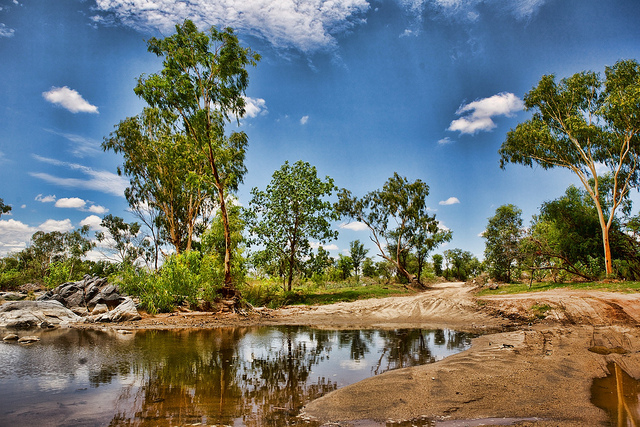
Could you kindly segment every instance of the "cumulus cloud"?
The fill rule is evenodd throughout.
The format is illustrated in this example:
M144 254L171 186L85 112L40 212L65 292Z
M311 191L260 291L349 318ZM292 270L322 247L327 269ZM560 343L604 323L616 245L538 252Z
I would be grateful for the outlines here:
M85 207L86 203L84 200L76 197L71 198L62 198L57 200L54 207L61 208L68 208L81 209Z
M121 23L142 31L159 30L164 33L173 33L176 22L181 22L186 18L192 19L200 29L214 25L220 28L229 26L239 31L265 40L277 48L284 49L294 48L304 52L332 49L337 45L334 35L348 31L357 25L365 22L364 14L369 8L369 3L365 0L312 0L292 1L270 0L193 0L186 2L171 0L97 0L96 4L98 12L114 18ZM105 17L95 18L93 22L104 22Z
M110 210L100 205L93 205L88 208L88 212L90 212L98 214L104 214L108 212Z
M308 121L310 116L306 115L304 116L300 119L300 123L301 125L305 125Z
M70 220L71 219L58 220L48 219L43 223L38 226L38 229L45 232L51 232L55 231L64 232L70 231L74 228Z
M343 223L339 224L339 228L344 229L346 229L354 231L361 231L368 230L368 229L367 225L361 222L355 221L356 222Z
M35 198L35 200L40 202L45 203L55 202L56 200L56 196L54 195L43 196L42 194L38 194Z
M451 197L446 200L442 201L439 202L440 205L448 205L459 204L460 202L458 198L454 197Z
M479 131L489 131L496 127L496 125L491 118L495 116L512 116L514 113L523 109L524 105L523 101L512 93L501 93L490 97L474 101L460 107L456 112L457 115L467 114L468 115L452 121L448 129L450 131L459 131L463 134L474 134Z
M98 114L98 108L88 102L75 90L73 90L66 86L62 87L53 87L48 91L42 94L47 101L54 104L59 105L73 113L83 112L88 113Z
M0 256L5 256L12 252L17 252L25 248L32 234L38 230L35 227L31 227L19 221L12 219L7 220L0 220Z
M245 97L245 118L254 118L260 115L264 115L268 114L268 110L266 106L266 102L264 99L258 98Z
M60 177L45 173L29 173L32 176L53 184L71 188L78 188L94 190L113 195L124 197L124 191L129 183L125 178L113 173L106 171L95 170L89 167L83 165L61 161L40 156L34 155L35 159L42 162L66 168L74 171L78 171L87 176L87 179L69 178Z
M0 23L0 37L4 37L9 38L14 36L15 32L15 30L8 27L3 23Z
M438 141L438 145L445 145L449 144L453 142L449 137L446 137L439 140Z
M96 215L90 215L84 219L80 222L80 226L83 226L88 225L91 229L96 230L102 230L103 228L101 225L102 219Z

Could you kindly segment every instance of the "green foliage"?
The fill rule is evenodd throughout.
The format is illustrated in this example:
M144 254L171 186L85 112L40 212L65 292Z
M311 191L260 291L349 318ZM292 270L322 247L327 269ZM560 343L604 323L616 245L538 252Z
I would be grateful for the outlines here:
M146 177L141 173L128 195L129 201L148 201L151 207L162 211L166 214L157 218L163 222L167 239L173 243L178 253L190 249L198 218L207 216L202 207L209 212L214 200L218 202L223 223L225 244L223 293L228 297L236 296L231 264L231 236L226 198L230 192L236 191L246 172L244 161L248 138L244 132L225 133L225 126L232 116L239 120L245 113L245 93L248 83L247 66L256 64L260 57L249 49L241 47L231 28L220 31L213 27L207 32L200 32L192 21L186 20L176 27L176 33L163 39L151 38L148 42L148 51L163 59L163 69L158 73L140 76L133 91L148 104L142 115L132 120L130 133L126 127L126 121L122 122L123 136L115 135L115 143L135 143L138 135L145 155L157 149L158 159L149 157L151 161L132 160L132 171L150 169L153 175L152 189L159 192L160 197L148 197ZM161 180L167 178L169 186L161 185ZM179 226L178 218L185 227Z
M434 272L437 277L442 276L443 272L443 268L442 268L444 257L440 254L434 254L432 257Z
M481 273L482 267L480 261L470 252L457 248L444 251L444 256L450 266L449 273L457 280L465 281L470 277L476 276Z
M173 254L166 259L160 270L152 272L126 264L121 271L111 276L111 281L117 284L123 292L140 299L141 307L152 313L172 311L176 306L187 302L191 307L199 306L202 301L211 303L217 298L219 289L224 285L224 266L216 253L203 254L198 251L191 251L178 254Z
M416 281L416 277L408 271L402 261L404 255L413 245L417 245L414 237L422 233L432 233L438 229L435 217L428 214L426 203L426 198L429 193L429 188L422 180L417 180L411 183L396 173L385 182L382 189L370 192L361 198L354 197L347 189L341 189L338 194L339 199L335 206L337 211L341 216L350 218L363 223L369 228L373 240L383 258L394 265L398 272L410 282ZM398 224L394 228L391 224Z
M354 268L353 260L349 256L345 256L339 253L339 257L337 261L337 269L340 271L342 280L345 280L351 276L351 272Z
M487 227L482 236L486 239L485 260L491 277L499 281L510 282L514 278L513 273L519 262L521 257L519 249L519 245L523 232L523 222L521 217L522 211L514 205L509 204L498 207L494 216L489 218Z
M556 289L581 290L598 290L614 292L631 293L635 293L640 292L640 282L621 281L619 282L588 282L570 283L548 282L535 282L531 285L522 283L518 284L510 284L505 286L501 286L495 290L491 290L486 288L478 292L477 296L511 294L534 292L541 292Z
M518 163L527 166L539 165L544 168L564 167L576 174L593 200L602 234L606 273L612 274L612 259L609 242L609 234L616 211L628 198L630 189L638 185L640 160L640 113L640 65L634 60L622 60L605 70L605 79L593 72L580 72L557 83L553 75L543 76L538 85L524 96L526 110L534 111L532 118L510 131L500 149L501 167L508 163ZM615 183L615 185L603 185L602 178L597 171L603 165L607 167L611 176L604 179Z
M2 214L5 214L11 211L12 207L9 205L4 204L4 202L2 198L0 198L0 216L1 218Z
M264 192L254 187L251 192L250 210L246 211L246 216L249 232L253 237L253 243L264 246L259 257L254 258L254 262L259 262L266 266L272 273L277 271L279 276L286 277L287 289L291 290L295 272L303 269L303 259L309 256L311 252L309 239L313 238L323 243L337 238L337 232L332 229L330 220L337 219L332 204L324 199L331 196L335 188L332 179L327 176L324 181L317 176L316 168L304 161L298 161L292 166L287 162L274 173L271 181Z
M110 282L118 286L121 292L131 296L139 298L141 307L151 314L155 314L159 312L169 312L173 310L175 298L170 294L168 289L160 286L155 274L144 269L138 268L131 266L126 266L123 270L109 278Z
M140 226L137 222L127 223L121 218L110 214L104 217L101 222L101 226L106 229L106 233L101 231L96 233L96 238L98 242L103 242L107 241L112 242L110 249L115 261L124 264L129 264L133 265L139 258L144 256L150 244L140 232Z
M368 254L368 249L365 249L363 244L358 240L350 242L349 256L351 260L353 267L354 273L357 279L359 274L360 266L363 261L366 257L367 252Z
M399 284L386 284L374 283L364 286L360 284L352 284L344 282L338 283L331 286L302 286L286 292L275 280L263 280L250 283L242 286L241 290L244 298L254 306L265 306L271 308L278 308L286 305L299 304L309 305L316 304L328 304L374 298L380 298L398 295L404 295L414 292Z
M49 266L49 273L44 279L45 286L49 289L52 289L64 283L68 282L72 280L72 267L68 261L53 261Z
M606 274L605 259L602 253L602 232L598 218L598 212L593 201L586 191L571 185L561 198L544 203L540 209L540 214L534 217L529 233L521 242L520 249L525 265L532 269L532 280L535 270L551 272L553 279L558 280L567 275L579 276L588 280L596 279ZM636 277L640 268L637 241L624 231L621 222L615 219L611 222L610 237L610 246L615 273L622 277L632 279Z

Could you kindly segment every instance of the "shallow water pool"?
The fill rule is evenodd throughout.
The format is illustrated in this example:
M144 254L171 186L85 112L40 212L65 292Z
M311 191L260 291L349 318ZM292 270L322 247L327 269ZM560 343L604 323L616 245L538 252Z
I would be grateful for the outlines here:
M448 330L323 330L292 326L165 331L151 330L126 333L113 331L60 329L40 332L40 341L32 344L0 343L0 418L4 425L44 425L102 426L136 425L143 426L203 424L216 425L279 426L301 423L295 416L306 403L333 390L392 369L431 363L468 348L472 339L469 334Z

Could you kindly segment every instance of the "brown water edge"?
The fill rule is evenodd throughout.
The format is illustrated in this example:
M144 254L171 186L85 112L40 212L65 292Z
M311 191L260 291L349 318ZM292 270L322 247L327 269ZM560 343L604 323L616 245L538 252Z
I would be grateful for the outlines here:
M346 424L334 424L332 423L322 424L321 427L464 427L491 426L509 426L524 422L535 422L541 420L538 418L484 418L460 420L438 420L427 417L421 417L408 420L404 420L400 421L392 420L383 423L370 420L362 420L352 421Z
M633 378L626 372L616 362L610 362L607 366L609 373L606 377L594 379L591 388L591 402L608 413L611 421L611 425L617 427L640 426L640 381Z

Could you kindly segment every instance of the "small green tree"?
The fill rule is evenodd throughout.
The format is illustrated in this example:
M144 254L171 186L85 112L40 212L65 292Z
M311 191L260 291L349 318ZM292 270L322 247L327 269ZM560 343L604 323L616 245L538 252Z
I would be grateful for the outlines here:
M487 226L483 236L486 241L485 254L485 258L491 277L495 279L507 282L511 282L512 278L512 274L521 257L519 250L519 245L523 232L523 222L521 217L522 211L513 204L509 204L501 206L496 209L495 215L489 218Z
M478 273L481 265L477 258L470 252L457 248L444 251L444 255L448 262L451 266L454 277L458 280L467 280L467 278Z
M351 271L354 271L354 266L353 261L351 257L340 254L339 253L339 257L337 261L337 267L341 274L343 280L345 280L351 276Z
M251 191L252 197L247 215L248 230L253 237L254 242L264 246L264 250L279 260L279 264L285 267L287 289L291 291L294 274L300 265L303 258L309 255L311 248L309 239L315 239L322 243L337 239L337 231L332 230L330 220L338 219L332 205L327 199L333 192L335 187L332 179L327 176L324 181L317 176L316 168L306 162L298 161L293 165L289 165L288 160L280 169L274 172L271 182L264 192L255 188Z
M140 226L137 222L127 223L120 217L109 214L104 217L100 225L106 229L106 233L101 231L96 233L96 237L97 241L106 244L103 253L113 261L123 264L134 265L138 259L144 255L150 244L146 237L140 233Z
M439 277L443 275L443 256L440 254L433 254L432 259L434 270L435 275Z
M357 280L359 276L360 266L364 259L365 259L369 249L365 249L363 244L358 240L350 242L350 248L349 252L353 267L354 273Z

